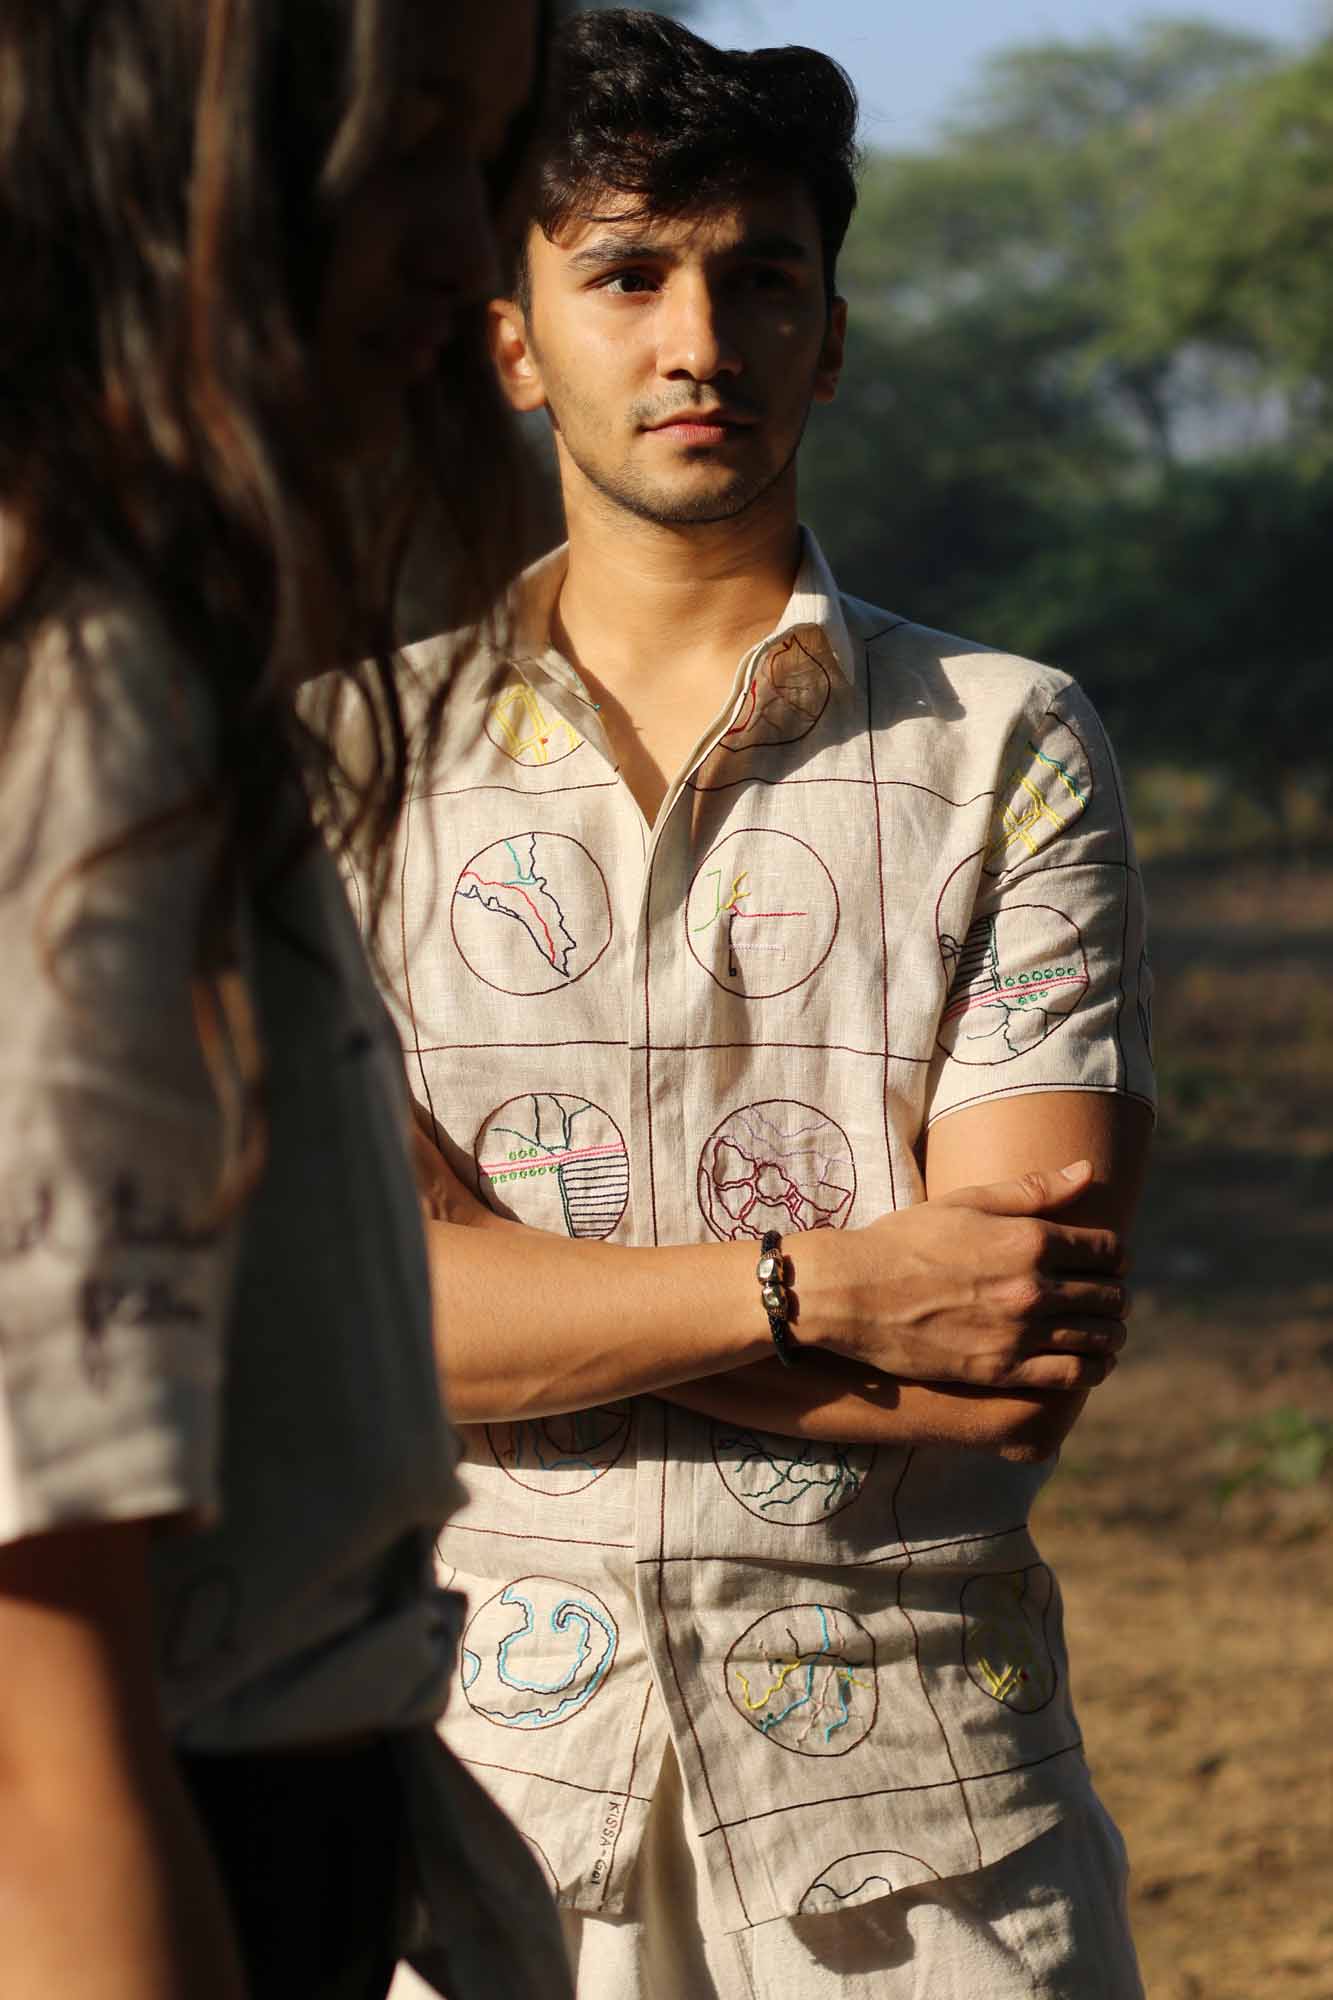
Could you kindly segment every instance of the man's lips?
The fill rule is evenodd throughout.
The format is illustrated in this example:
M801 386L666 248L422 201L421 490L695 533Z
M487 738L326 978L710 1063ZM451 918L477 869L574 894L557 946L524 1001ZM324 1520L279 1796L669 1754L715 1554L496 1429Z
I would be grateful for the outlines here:
M713 411L687 411L679 412L657 424L645 427L651 432L681 442L714 444L753 428L757 420L724 409Z

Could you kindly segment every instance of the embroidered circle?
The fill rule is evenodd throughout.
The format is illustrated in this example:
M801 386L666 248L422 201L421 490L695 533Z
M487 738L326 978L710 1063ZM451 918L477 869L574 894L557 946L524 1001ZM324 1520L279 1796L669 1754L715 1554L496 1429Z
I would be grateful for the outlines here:
M1053 1576L1044 1563L1016 1571L971 1577L963 1586L960 1603L964 1621L963 1661L971 1681L995 1702L1021 1713L1033 1713L1047 1706L1056 1691L1058 1674L1046 1628L1054 1594Z
M601 1239L611 1235L624 1215L629 1193L629 1160L623 1135L611 1115L589 1099L573 1093L534 1092L511 1098L488 1115L477 1135L474 1151L480 1193L494 1211L536 1227L581 1239Z
M949 986L938 1038L939 1046L960 1062L988 1065L1006 1062L1029 1052L1047 1038L1081 1002L1090 981L1079 929L1064 913L1044 905L1010 906L995 914L975 919L962 940L943 933L938 941Z
M585 975L604 953L613 933L610 900L603 872L584 844L566 835L528 831L505 837L474 855L459 874L451 902L451 929L461 957L476 977L498 990L522 997L563 990Z
M1080 740L1069 727L1058 723L1043 733L1040 745L1030 737L1020 742L1015 763L998 786L983 866L990 875L1001 876L1040 852L1084 814L1094 795L1091 764Z
M690 887L685 916L687 942L694 958L722 988L748 998L776 997L795 988L811 977L829 955L840 921L839 899L833 879L814 849L795 836L769 829L743 828L726 835L705 857Z
M816 1914L857 1906L925 1881L941 1879L936 1871L917 1857L896 1850L869 1850L842 1856L825 1868L804 1893L798 1906L800 1914Z
M488 739L509 759L524 767L542 767L562 761L580 748L584 739L556 710L547 707L528 683L520 675L512 675L486 709L484 726Z
M632 1425L632 1406L628 1401L611 1403L583 1411L528 1421L486 1425L486 1438L495 1463L514 1483L552 1498L568 1497L586 1490L604 1476L623 1456Z
M855 1199L856 1174L850 1141L840 1125L818 1109L794 1100L765 1100L733 1112L717 1126L703 1147L697 1173L698 1202L709 1228L720 1240L760 1239L767 1230L792 1231L846 1225Z
M732 1497L759 1519L779 1527L802 1528L827 1520L856 1502L877 1455L876 1446L829 1444L743 1429L715 1422L712 1427L712 1453L721 1479Z
M516 1579L478 1608L465 1629L460 1659L460 1676L466 1700L477 1714L498 1726L522 1729L545 1729L568 1721L590 1703L611 1669L618 1642L618 1629L604 1603L586 1588L541 1575Z
M869 1630L850 1612L816 1602L783 1607L756 1620L732 1646L725 1664L726 1690L736 1712L770 1742L796 1754L817 1757L845 1755L863 1740L875 1723L878 1704L875 1643Z

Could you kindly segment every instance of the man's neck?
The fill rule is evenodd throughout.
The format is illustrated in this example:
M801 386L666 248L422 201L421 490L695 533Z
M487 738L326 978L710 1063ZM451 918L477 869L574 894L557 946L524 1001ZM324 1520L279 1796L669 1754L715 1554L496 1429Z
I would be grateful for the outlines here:
M793 481L783 480L741 515L720 522L667 525L639 518L594 492L565 489L570 553L555 615L555 641L590 677L627 699L643 681L663 679L663 641L670 645L670 679L678 683L716 683L720 700L742 655L775 626L790 596L801 557Z

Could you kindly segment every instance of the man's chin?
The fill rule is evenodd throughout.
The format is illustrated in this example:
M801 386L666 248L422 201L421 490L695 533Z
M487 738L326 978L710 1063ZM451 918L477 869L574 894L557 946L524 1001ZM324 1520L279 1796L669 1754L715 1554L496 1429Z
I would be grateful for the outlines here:
M700 499L691 503L667 503L651 508L645 506L639 510L645 517L665 526L703 525L734 520L744 512L758 496L748 492L725 500L715 499L708 500Z
M665 526L707 525L735 519L767 491L773 480L767 479L760 483L748 481L688 490L635 484L631 482L602 484L605 495L636 517Z

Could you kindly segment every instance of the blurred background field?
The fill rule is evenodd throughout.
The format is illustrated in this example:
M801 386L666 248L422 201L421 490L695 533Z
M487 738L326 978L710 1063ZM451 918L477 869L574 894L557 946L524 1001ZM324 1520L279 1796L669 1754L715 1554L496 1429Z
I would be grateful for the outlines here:
M926 14L873 0L677 0L673 10L723 43L806 41L842 56L870 108L863 200L840 273L853 315L848 372L838 403L815 416L803 455L803 505L845 586L904 613L1069 668L1098 699L1126 767L1152 903L1162 1117L1139 1241L1135 1333L1115 1382L1092 1402L1042 1503L1037 1533L1064 1582L1088 1752L1134 1854L1137 1932L1152 2000L1333 2000L1333 1617L1333 761L1333 10L1279 0L1219 0L1216 16L1138 18L1131 0L1034 7L1012 0L943 0Z
M1330 1558L1333 1553L1333 1393L1333 848L1228 859L1186 853L1148 862L1159 977L1156 1026L1163 1102L1159 1142L1140 1229L1132 1345L1112 1385L1091 1403L1038 1510L1037 1536L1066 1590L1076 1695L1096 1776L1132 1847L1138 1939L1151 2000L1319 2000L1333 1996L1333 1916L1328 1857L1333 1814Z

